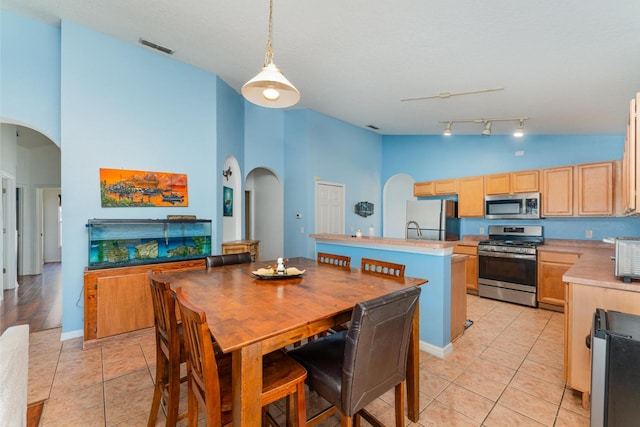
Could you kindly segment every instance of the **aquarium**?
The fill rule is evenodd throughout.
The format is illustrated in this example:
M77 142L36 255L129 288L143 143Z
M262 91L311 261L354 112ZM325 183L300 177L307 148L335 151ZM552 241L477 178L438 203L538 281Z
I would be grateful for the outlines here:
M87 222L89 249L88 269L96 269L118 267L197 259L201 259L211 254L211 220L197 219L92 219Z

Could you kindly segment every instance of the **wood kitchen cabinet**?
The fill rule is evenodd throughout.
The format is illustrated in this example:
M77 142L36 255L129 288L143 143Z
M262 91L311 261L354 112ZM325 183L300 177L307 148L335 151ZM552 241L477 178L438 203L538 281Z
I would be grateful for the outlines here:
M564 167L542 169L542 212L543 216L573 216L573 166L568 166Z
M640 105L640 93L638 93L635 98L630 101L627 129L622 166L622 208L624 213L629 214L635 214L640 208L640 137L638 133L638 123L640 119L638 116L638 109Z
M626 313L640 315L640 292L636 292L608 287L573 283L567 283L567 303L565 307L565 359L564 374L568 386L583 393L583 406L588 404L588 396L590 392L591 370L591 361L590 352L585 343L585 337L591 333L593 315L597 307Z
M259 259L259 240L238 240L222 243L222 254L233 254L240 253L249 252L252 258L253 262L257 262Z
M577 212L579 216L611 216L614 212L613 196L614 162L602 162L600 163L585 164L575 166L576 180Z
M478 177L474 177L460 178L458 181L458 217L484 217L484 194L483 190L484 186L484 179L483 175Z
M566 301L565 295L566 285L562 278L566 271L578 260L579 255L575 253L562 253L556 252L538 251L538 263L537 268L538 272L537 285L538 286L537 297L540 307L563 312Z
M466 320L467 318L466 287L465 284L466 257L462 255L453 254L451 264L451 321L450 330L451 328L450 339L452 343L458 338L464 334Z
M510 185L510 173L503 173L501 174L495 174L486 176L485 181L485 194L488 195L509 194L511 186Z
M468 294L478 295L478 270L479 270L477 242L467 245L464 240L458 243L454 248L453 253L458 254L467 255L465 262L465 279L466 289Z
M488 195L539 192L539 170L528 170L524 171L490 175L485 177L485 194Z
M458 179L445 179L447 180L430 181L414 183L414 197L424 197L442 195L452 195L457 194L458 188Z
M85 270L84 277L84 341L88 341L133 331L153 326L154 322L148 272L161 273L165 271L205 268L205 260L203 259L142 265L127 267Z

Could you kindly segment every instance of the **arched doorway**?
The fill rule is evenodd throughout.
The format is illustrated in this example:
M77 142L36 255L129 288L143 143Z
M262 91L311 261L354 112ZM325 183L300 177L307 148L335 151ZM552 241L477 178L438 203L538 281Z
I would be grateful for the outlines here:
M414 178L406 174L396 174L388 179L384 186L383 193L383 225L384 237L401 238L405 238L405 231L406 201L416 199L413 193Z
M0 123L2 135L2 180L5 193L2 199L3 227L8 230L0 239L1 262L4 269L2 289L11 289L15 287L18 275L36 275L42 273L43 262L61 262L60 220L61 198L61 173L60 148L47 137L38 131L28 127L10 123Z
M265 260L274 259L282 256L284 252L284 205L283 184L279 177L270 169L262 168L255 168L247 175L245 187L245 202L246 210L245 233L247 239L260 240L260 258Z

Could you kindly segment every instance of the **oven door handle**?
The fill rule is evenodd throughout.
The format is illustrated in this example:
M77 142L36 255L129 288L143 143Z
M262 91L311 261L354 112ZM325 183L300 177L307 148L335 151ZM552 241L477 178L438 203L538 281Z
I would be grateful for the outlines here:
M527 260L531 260L536 261L536 255L526 254L511 253L497 252L482 251L478 251L478 255L480 256L500 258L514 258Z

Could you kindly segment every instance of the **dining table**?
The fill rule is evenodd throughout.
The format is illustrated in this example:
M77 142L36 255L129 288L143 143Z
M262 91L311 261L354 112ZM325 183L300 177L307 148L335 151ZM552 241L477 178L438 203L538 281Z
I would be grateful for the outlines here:
M210 332L223 352L232 354L233 426L258 427L261 421L260 395L262 390L262 356L268 353L316 335L349 321L354 306L359 302L382 296L404 287L418 286L427 283L426 279L407 277L396 277L365 272L358 268L343 268L320 263L313 259L299 257L286 260L287 275L262 274L277 263L266 261L163 273L163 277L170 281L172 289L180 288L188 300L205 312ZM407 364L407 392L408 418L415 423L419 418L419 307L415 310Z

